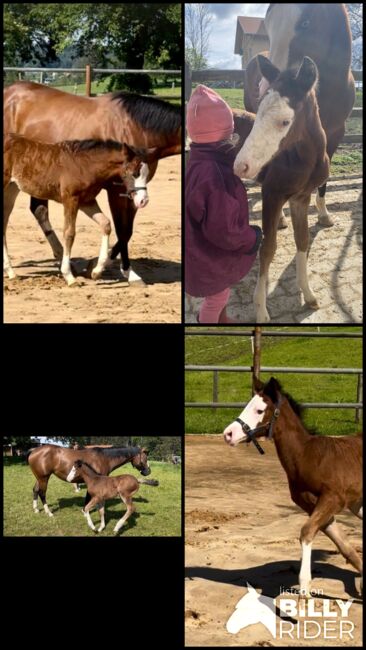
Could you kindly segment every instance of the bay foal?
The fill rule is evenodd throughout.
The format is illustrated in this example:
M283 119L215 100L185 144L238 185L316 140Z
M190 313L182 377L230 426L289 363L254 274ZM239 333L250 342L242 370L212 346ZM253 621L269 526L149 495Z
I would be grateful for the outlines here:
M248 403L238 419L231 423L224 431L225 441L233 447L242 442L249 442L258 436L273 437L279 459L287 475L292 500L310 516L301 530L300 539L302 550L302 558L299 579L301 595L307 598L310 594L311 570L311 555L312 543L319 530L330 538L344 557L358 572L362 573L362 564L359 556L337 525L335 516L346 508L358 517L362 519L362 436L331 437L310 434L301 422L301 409L292 398L283 392L277 379L271 378L266 385L255 379L256 394Z
M111 141L90 140L78 141L67 141L51 144L30 140L22 136L11 133L4 136L4 266L10 279L15 277L8 255L6 241L6 231L9 218L19 191L23 191L39 199L53 200L62 203L64 208L64 247L61 267L61 271L69 287L74 285L76 280L71 271L70 258L75 235L75 223L79 208L100 225L102 232L102 241L97 265L92 273L92 278L96 279L100 277L108 259L109 238L111 231L110 220L101 211L95 200L106 181L117 177L122 179L129 195L135 191L135 180L141 175L141 167L148 159L152 160L157 150L136 150L126 145Z
M71 482L76 479L80 478L87 486L88 492L92 498L84 508L83 513L87 518L89 527L96 532L96 529L89 514L91 510L98 506L100 511L101 520L101 524L98 530L100 533L105 527L105 509L104 505L106 500L119 496L127 507L127 511L123 517L118 521L113 532L118 532L135 510L132 500L133 495L139 490L140 484L146 484L152 486L159 486L158 481L151 479L136 479L134 476L126 474L113 477L101 476L96 473L90 466L78 459L74 464L70 472L67 477L67 481Z

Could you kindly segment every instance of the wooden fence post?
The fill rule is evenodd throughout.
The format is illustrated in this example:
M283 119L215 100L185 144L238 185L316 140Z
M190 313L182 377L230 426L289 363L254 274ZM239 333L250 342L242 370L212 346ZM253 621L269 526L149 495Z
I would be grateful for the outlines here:
M255 393L254 386L254 378L259 379L260 377L260 367L261 345L261 327L256 326L254 330L254 347L253 356L252 379L252 391L254 395L254 391Z
M86 64L86 68L85 72L86 78L86 87L85 92L86 96L90 97L91 95L91 68L90 64Z

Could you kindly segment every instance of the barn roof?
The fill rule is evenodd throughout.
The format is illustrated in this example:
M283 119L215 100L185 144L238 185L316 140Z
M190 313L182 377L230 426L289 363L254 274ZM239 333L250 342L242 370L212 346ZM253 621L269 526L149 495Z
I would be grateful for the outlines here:
M249 34L253 36L267 36L266 31L264 25L264 19L260 17L237 16L237 22L234 53L237 54L242 54L242 38L243 34Z

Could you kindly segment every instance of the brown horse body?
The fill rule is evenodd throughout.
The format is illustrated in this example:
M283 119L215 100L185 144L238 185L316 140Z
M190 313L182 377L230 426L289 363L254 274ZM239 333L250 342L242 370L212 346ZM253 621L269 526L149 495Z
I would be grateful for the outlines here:
M31 451L28 457L28 462L37 480L33 490L34 499L33 504L34 511L38 513L38 495L41 499L46 513L51 516L46 500L46 494L49 478L53 473L65 482L75 460L81 460L88 463L98 474L107 475L117 468L129 462L145 476L151 472L147 458L147 449L135 447L117 448L98 448L74 450L48 444ZM87 494L87 503L90 499ZM78 479L72 481L77 483Z
M344 557L358 572L362 573L362 564L359 556L336 523L335 516L347 508L358 517L362 519L362 435L340 438L311 435L302 424L300 408L289 395L284 394L278 382L272 378L266 385L255 379L256 394L248 404L238 419L225 429L224 436L227 443L235 445L241 442L249 442L254 437L264 435L273 438L279 459L287 475L292 500L309 515L309 519L301 529L300 538L302 549L302 560L299 578L301 594L307 597L310 593L311 569L311 545L319 530L332 540Z
M70 482L77 480L81 480L86 483L89 494L92 498L85 507L83 511L87 518L89 527L96 530L89 513L94 507L100 506L101 525L97 532L101 532L105 527L105 510L104 505L106 500L119 496L127 507L127 512L119 521L115 527L114 532L118 532L135 510L132 500L133 495L138 491L140 484L146 484L152 486L157 486L159 481L144 479L137 479L133 476L127 474L119 476L110 477L97 475L93 469L84 462L77 460L66 478Z
M72 140L97 139L112 140L132 146L145 148L158 147L160 158L181 153L181 118L180 109L160 100L122 92L91 98L74 95L32 82L17 82L4 89L4 132L18 133L28 138L50 143ZM121 188L112 181L108 181L102 186L106 189L118 240L111 253L112 260L121 252L123 272L129 277L130 262L128 255L128 243L132 233L136 207L131 199L122 195ZM62 257L62 247L48 220L47 202L32 198L31 209L48 239L57 260ZM154 176L158 162L150 163L148 181Z
M50 199L63 204L64 212L64 245L61 271L68 285L72 286L76 281L71 271L70 262L71 251L75 236L75 226L78 210L81 209L100 225L102 233L102 243L97 264L91 275L95 279L99 278L108 259L108 247L111 228L110 221L99 209L93 210L95 198L107 181L119 176L125 184L128 192L134 192L135 181L140 175L140 167L146 159L147 150L133 150L126 145L113 141L88 140L68 141L52 144L32 140L13 133L4 135L4 195L5 201L4 224L4 258L6 269L10 278L15 276L9 261L6 244L6 228L17 195L20 190L40 199Z

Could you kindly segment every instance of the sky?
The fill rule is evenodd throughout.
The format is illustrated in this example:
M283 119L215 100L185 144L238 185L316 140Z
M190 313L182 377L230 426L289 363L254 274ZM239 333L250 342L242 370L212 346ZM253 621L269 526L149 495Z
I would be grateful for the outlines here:
M208 56L208 63L209 67L221 69L241 69L241 57L238 55L234 55L234 51L237 17L240 15L264 17L269 3L249 4L233 4L207 3L212 15L211 32L209 41L210 49Z
M37 436L37 439L39 439L41 443L49 443L58 445L62 446L66 446L60 441L55 441L54 439L45 437L46 436ZM31 438L35 438L35 436L31 436Z

